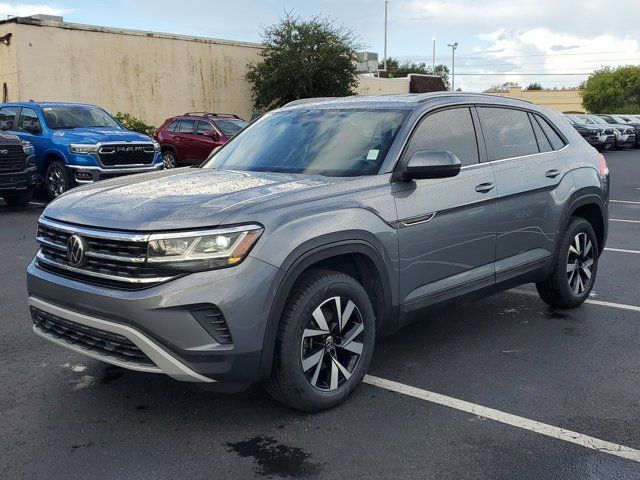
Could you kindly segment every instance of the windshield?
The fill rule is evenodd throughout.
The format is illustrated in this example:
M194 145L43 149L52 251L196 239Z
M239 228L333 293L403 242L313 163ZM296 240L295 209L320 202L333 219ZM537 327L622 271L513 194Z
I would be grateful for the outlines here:
M246 126L249 123L240 119L216 119L215 122L216 125L225 136L233 136Z
M607 122L603 120L603 119L594 115L591 115L587 116L580 116L578 117L586 123L597 124L607 124Z
M239 134L236 138L217 152L204 168L255 171L315 174L330 176L356 176L377 174L388 151L408 112L401 110L318 110L285 111L266 115Z
M48 127L54 130L79 128L98 127L122 128L112 117L103 110L97 107L89 106L63 105L65 106L47 106L42 108L45 121Z

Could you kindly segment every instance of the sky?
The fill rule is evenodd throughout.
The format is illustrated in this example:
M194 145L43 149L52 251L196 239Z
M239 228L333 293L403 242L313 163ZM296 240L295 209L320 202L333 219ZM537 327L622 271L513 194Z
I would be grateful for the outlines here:
M388 55L404 60L432 63L432 38L436 38L436 62L451 65L451 49L446 45L457 41L455 85L467 91L479 91L511 80L524 86L537 81L546 88L578 86L594 70L603 66L640 65L640 11L636 0L390 0L388 7ZM39 13L61 15L70 22L255 42L259 42L261 29L278 21L287 10L305 18L319 15L333 17L337 23L351 28L368 51L377 52L382 60L384 44L384 0L256 0L208 1L186 0L60 0L34 3L0 2L0 20L11 14L21 16Z

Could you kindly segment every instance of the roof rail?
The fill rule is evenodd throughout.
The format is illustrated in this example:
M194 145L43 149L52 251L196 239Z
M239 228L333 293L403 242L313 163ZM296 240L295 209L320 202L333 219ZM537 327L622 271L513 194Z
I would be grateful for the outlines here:
M182 115L185 116L199 116L210 117L225 116L229 116L237 119L241 118L234 114L221 113L203 112L188 112Z

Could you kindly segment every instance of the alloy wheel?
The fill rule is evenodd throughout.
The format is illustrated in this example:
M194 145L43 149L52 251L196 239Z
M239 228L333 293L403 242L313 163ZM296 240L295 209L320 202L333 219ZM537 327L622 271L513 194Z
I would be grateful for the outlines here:
M364 323L361 313L353 301L344 297L336 296L323 301L313 312L304 331L301 346L301 360L304 373L310 384L315 388L325 391L334 391L346 382L354 373L358 365L363 352L364 344Z
M567 279L570 287L574 294L581 295L590 285L592 278L592 269L594 261L594 253L593 244L586 233L583 232L576 234L569 248L567 259Z
M175 155L171 152L164 152L163 155L163 163L164 169L171 169L176 168L177 164Z
M65 176L60 166L56 165L51 165L47 172L47 188L52 198L54 198L64 193L66 185L65 182Z

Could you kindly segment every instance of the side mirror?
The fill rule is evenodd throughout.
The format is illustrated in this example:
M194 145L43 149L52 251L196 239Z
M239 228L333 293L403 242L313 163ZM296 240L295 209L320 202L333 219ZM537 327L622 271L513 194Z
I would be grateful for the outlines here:
M431 150L423 150L415 152L411 155L403 173L404 180L429 179L446 178L458 175L462 166L461 162L455 154L449 151Z

